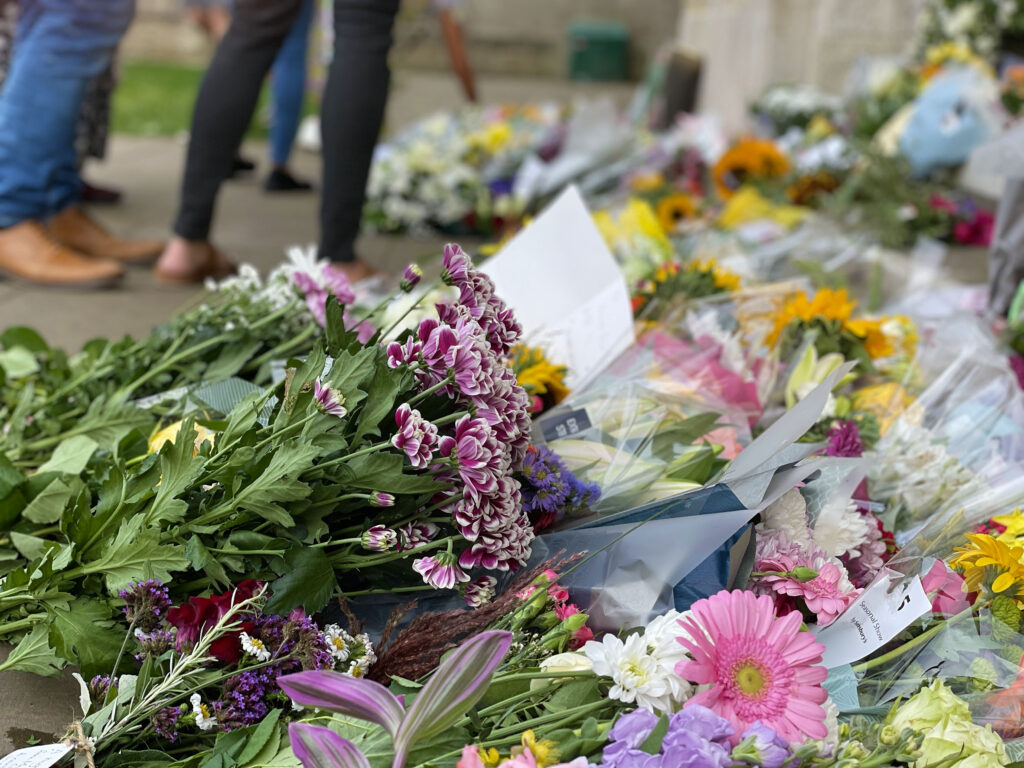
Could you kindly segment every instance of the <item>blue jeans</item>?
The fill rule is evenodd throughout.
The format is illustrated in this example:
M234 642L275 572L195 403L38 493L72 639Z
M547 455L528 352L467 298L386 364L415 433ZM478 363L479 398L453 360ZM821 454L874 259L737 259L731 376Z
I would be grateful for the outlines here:
M134 12L134 0L22 0L10 72L0 92L0 228L12 226L26 220L44 220L79 199L81 183L76 167L75 130L88 81L106 69L120 40L130 23Z
M309 34L314 8L314 0L303 0L301 8L272 65L271 82L272 112L269 136L271 159L275 167L283 167L287 164L300 122L305 94Z

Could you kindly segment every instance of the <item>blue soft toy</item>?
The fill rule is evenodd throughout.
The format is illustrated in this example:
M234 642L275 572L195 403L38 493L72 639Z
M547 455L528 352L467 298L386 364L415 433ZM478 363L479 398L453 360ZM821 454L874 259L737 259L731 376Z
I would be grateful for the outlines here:
M917 99L910 118L900 139L900 150L909 161L914 177L925 177L938 168L957 166L966 161L972 150L988 138L989 130L985 120L982 94L985 88L982 75L972 70L959 69L937 76Z

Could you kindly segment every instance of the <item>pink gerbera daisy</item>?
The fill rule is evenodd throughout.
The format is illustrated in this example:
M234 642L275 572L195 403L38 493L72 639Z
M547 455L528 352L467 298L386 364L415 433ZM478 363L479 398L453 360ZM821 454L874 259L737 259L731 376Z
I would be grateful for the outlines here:
M712 597L694 602L689 617L679 621L686 633L678 639L693 658L678 662L674 671L683 679L711 687L693 696L686 705L703 705L731 722L735 729L734 742L755 722L759 721L792 742L826 738L824 703L828 695L821 685L827 676L827 669L820 664L824 647L808 632L800 632L801 616L795 612L780 618L776 616L771 598L746 591L722 591Z

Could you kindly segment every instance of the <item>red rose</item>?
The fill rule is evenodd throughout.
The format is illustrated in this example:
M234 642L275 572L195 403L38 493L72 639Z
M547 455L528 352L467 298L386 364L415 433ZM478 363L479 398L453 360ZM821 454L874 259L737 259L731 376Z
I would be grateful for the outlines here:
M177 628L176 639L176 647L180 650L188 650L195 647L201 635L210 629L236 604L250 599L261 585L257 580L246 580L237 585L234 589L211 597L190 597L187 603L168 609L166 621ZM225 635L212 643L210 651L213 656L223 663L236 663L241 657L240 630Z

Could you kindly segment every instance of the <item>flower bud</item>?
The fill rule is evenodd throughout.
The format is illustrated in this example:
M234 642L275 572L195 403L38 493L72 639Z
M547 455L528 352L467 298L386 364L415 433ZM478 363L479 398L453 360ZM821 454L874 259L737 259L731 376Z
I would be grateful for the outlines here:
M879 743L886 745L895 745L900 739L901 734L893 725L884 725L879 733Z
M361 544L364 549L376 552L384 552L395 548L398 539L397 534L394 530L385 527L381 525L374 525L362 534L361 539Z
M372 506L382 508L393 507L395 503L395 498L392 494L383 492L373 492L370 496L370 503Z
M400 287L403 292L409 292L419 283L423 275L422 271L418 265L414 264L409 264L403 272L403 276L400 282Z
M798 582L805 583L810 581L818 577L818 572L813 569L803 566L798 566L790 572L793 578Z

